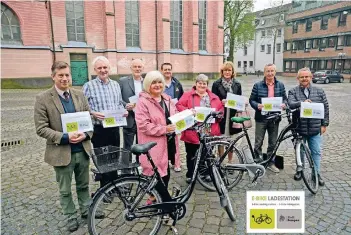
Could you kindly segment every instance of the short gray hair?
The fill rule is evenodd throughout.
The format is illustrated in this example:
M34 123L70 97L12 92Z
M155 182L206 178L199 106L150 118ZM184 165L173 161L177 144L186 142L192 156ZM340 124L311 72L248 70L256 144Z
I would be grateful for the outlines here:
M272 63L269 63L265 65L264 68L264 72L266 68L272 66L276 72L276 65Z
M311 71L308 67L304 67L304 68L299 69L297 74L297 78L299 78L300 73L304 71L306 71L310 73L312 77L312 72Z
M147 73L143 81L143 87L145 92L150 93L150 88L151 84L155 81L161 81L163 83L163 87L162 94L165 88L165 81L163 75L158 71L151 71Z
M204 74L199 74L196 78L196 82L195 80L196 83L201 81L202 82L206 82L208 84L209 79L208 76L207 76Z
M110 68L110 63L108 59L104 56L99 56L95 58L92 63L92 64L95 69L95 64L99 61L101 61L108 65Z

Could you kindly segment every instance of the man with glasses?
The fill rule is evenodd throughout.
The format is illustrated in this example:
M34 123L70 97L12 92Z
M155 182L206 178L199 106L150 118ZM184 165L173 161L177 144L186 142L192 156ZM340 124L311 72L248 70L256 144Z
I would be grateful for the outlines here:
M262 147L265 136L266 130L268 133L268 142L267 155L270 156L273 152L276 141L278 136L279 126L280 120L267 120L266 118L269 113L261 110L263 109L262 98L282 97L283 102L281 108L284 109L286 108L287 98L284 84L276 79L276 66L273 64L267 64L264 68L264 79L254 84L250 97L249 101L252 108L255 109L255 119L256 123L255 130L255 144L254 148L255 154L255 161L257 162L262 160ZM268 169L275 173L279 173L279 169L275 166L274 162L271 162L268 167Z
M298 71L297 78L299 82L299 85L289 91L288 96L288 103L291 109L300 108L301 102L320 103L324 104L324 119L311 119L301 118L295 115L293 119L298 120L298 124L297 129L298 133L304 137L304 141L307 141L312 157L318 173L319 182L318 182L320 186L324 186L324 182L320 175L320 167L322 140L322 136L326 131L326 129L329 124L329 106L324 90L318 87L312 86L311 82L312 78L312 74L309 68L303 68ZM301 180L301 171L297 171L293 178L296 180Z

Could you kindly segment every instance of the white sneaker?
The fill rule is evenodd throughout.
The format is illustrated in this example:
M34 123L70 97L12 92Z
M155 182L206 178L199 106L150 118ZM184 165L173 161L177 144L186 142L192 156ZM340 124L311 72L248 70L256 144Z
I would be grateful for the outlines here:
M180 167L178 168L179 167L174 167L174 171L177 172L181 172L181 168Z
M273 164L275 163L270 163L268 167L268 169L275 173L279 173L281 171Z

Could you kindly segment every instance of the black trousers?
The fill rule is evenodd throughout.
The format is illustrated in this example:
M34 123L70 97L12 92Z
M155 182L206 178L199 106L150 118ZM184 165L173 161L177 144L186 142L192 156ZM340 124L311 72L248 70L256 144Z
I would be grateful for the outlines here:
M161 181L158 181L158 182L155 187L155 188L159 193L161 197L163 202L171 201L171 198L168 192L168 186L170 178L170 168L168 165L167 175L163 177L162 178L163 181L166 187L164 187Z
M131 146L133 145L134 141L134 136L136 139L136 144L138 143L137 134L137 128L135 124L132 128L123 128L123 132L124 148L128 150L131 150Z
M94 127L94 131L93 135L92 140L91 139L94 148L104 147L105 146L111 145L113 146L120 147L120 140L119 127L107 128L103 128L103 126L99 125L95 125ZM102 178L100 181L100 185L101 187L105 186L108 182L115 180L117 177L117 171L113 171L108 173L102 174Z
M200 145L198 144L194 144L185 142L186 157L187 161L187 169L186 178L192 178L194 172L195 162L195 156L196 152L198 149Z

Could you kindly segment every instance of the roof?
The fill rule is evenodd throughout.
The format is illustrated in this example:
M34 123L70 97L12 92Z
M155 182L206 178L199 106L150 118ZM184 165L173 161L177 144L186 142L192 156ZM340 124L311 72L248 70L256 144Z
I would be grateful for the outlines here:
M288 3L280 6L270 8L255 12L256 17L261 17L265 16L274 15L282 12L286 12L290 10L292 6L292 3Z

